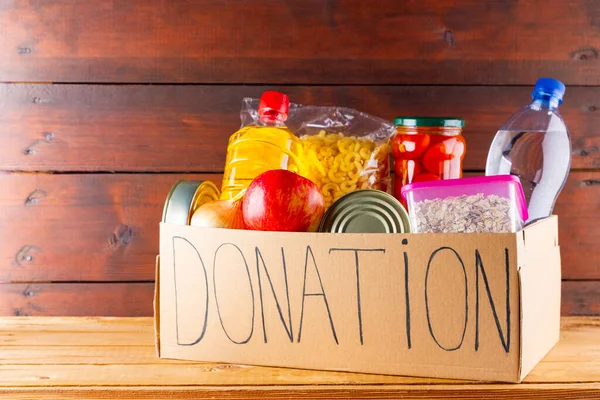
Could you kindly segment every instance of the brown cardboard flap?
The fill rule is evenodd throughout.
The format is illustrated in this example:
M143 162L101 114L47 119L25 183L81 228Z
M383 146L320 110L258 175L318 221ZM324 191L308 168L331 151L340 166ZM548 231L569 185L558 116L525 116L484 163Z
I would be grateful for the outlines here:
M521 307L521 359L520 380L524 378L558 341L560 330L561 272L560 249L558 245L558 220L556 215L523 230L519 246L519 268Z
M155 289L153 305L154 311L154 331L155 345L157 356L159 357L161 356L160 341L160 294L159 286L160 280L160 256L156 256L155 277Z

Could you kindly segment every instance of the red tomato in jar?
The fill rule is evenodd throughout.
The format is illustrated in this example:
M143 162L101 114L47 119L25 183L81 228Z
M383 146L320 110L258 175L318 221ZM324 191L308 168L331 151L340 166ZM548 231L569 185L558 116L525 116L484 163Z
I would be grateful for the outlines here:
M423 171L423 167L421 165L418 161L410 160L405 163L407 163L406 170L404 178L404 184L408 184L413 182L414 181L414 177L419 174Z
M426 134L396 134L396 135L391 142L392 153L395 159L408 160L412 160L420 158L422 156L429 145L430 141L430 136Z
M419 173L424 169L419 162L415 160L397 160L394 164L394 170L395 174L401 176L407 171L412 175Z
M452 153L448 154L444 143L439 143L429 148L425 154L422 160L424 168L429 172L433 174L439 175L443 173L444 169L444 162L453 159Z
M453 156L462 160L464 157L466 149L466 143L464 137L460 136L458 138L457 136L457 141L454 146L452 152Z
M402 182L402 185L412 183L414 175L421 173L423 170L423 168L419 162L415 160L395 160L394 170L395 174L397 180Z
M456 137L444 137L444 140L430 147L425 154L422 161L426 170L434 174L443 175L447 169L446 162L449 161L455 161L460 166L460 161L463 157L465 152L465 142L461 135ZM444 176L445 179L457 178L460 176Z
M412 182L414 183L418 182L422 182L440 180L440 176L432 173L425 172L425 173L418 174L414 177Z
M431 135L430 144L430 146L436 145L447 140L455 139L456 137L457 136L452 136L440 134L434 134L436 135Z

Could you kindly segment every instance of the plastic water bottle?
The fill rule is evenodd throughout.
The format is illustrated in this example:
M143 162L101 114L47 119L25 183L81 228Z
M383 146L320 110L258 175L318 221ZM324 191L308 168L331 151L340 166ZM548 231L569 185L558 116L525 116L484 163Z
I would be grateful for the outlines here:
M531 104L518 111L507 120L497 133L489 151L486 167L486 175L512 174L520 178L528 207L529 221L551 216L557 198L564 185L570 169L571 157L571 142L567 128L558 110L565 92L565 85L556 79L542 78L537 81L532 94L533 100Z

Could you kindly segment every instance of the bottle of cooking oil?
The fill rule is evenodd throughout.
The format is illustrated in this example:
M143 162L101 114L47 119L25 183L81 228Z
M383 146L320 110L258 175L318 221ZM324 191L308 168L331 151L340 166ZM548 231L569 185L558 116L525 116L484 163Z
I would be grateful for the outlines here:
M244 127L230 137L227 152L227 156L221 194L221 200L233 199L242 194L254 178L266 171L277 169L284 169L295 172L311 180L312 170L305 156L301 142L285 125L289 109L289 98L285 94L273 91L266 91L261 97L258 110L259 120L253 124Z

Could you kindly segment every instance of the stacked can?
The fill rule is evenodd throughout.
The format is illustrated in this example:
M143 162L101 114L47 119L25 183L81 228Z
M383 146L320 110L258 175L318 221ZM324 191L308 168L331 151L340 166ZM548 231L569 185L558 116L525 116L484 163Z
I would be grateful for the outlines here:
M171 189L167 197L163 211L162 222L174 224L189 225L191 217L195 210L204 204L219 199L220 193L217 187L211 181L203 181L183 180L176 183Z

